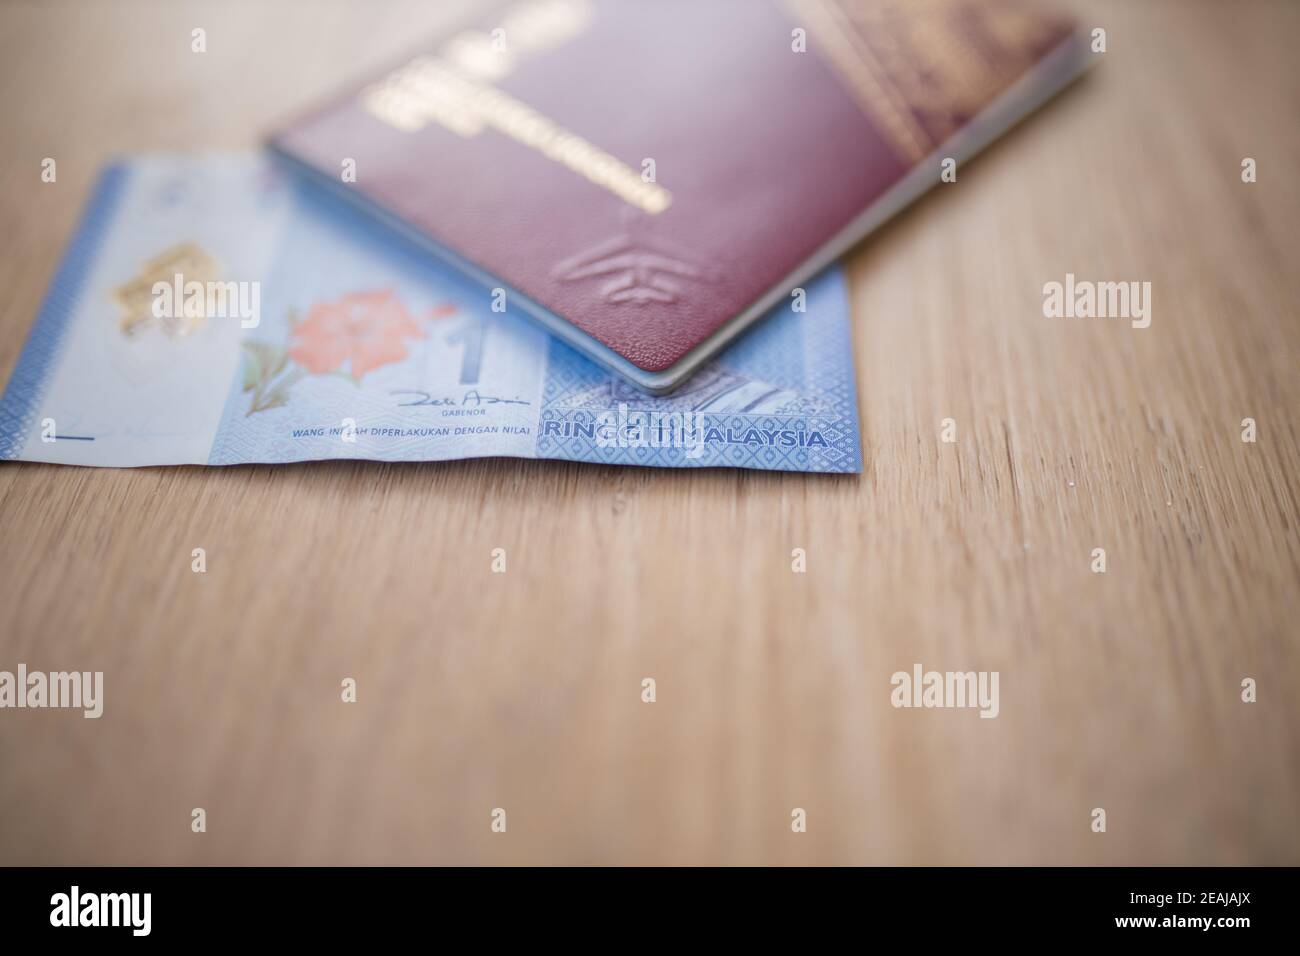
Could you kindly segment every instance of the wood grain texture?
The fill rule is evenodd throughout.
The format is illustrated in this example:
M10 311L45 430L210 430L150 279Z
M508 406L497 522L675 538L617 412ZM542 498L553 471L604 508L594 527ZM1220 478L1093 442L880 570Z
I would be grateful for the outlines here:
M1086 19L1108 28L1109 50L1093 72L849 257L866 472L859 477L670 472L514 461L101 470L22 464L0 466L0 668L104 670L107 708L98 722L60 711L0 711L0 863L1300 863L1300 435L1300 201L1299 6L1283 2L1153 2L1083 4ZM8 375L98 167L113 153L247 147L300 106L375 70L457 13L447 5L334 3L15 3L1 5L0 374ZM912 666L1001 672L1001 716L891 708L889 675ZM1043 318L1041 287L1065 275L1153 283L1153 324ZM189 53L191 27L208 30L208 54ZM342 677L358 678L359 703L339 702ZM1240 183L1241 157L1258 159L1259 183ZM42 157L58 158L58 184L39 182ZM190 833L190 808L207 809L209 833ZM491 808L507 808L508 834L489 832ZM508 549L508 573L489 573L492 548ZM791 808L808 810L808 833L790 833ZM1108 833L1090 832L1091 808L1107 808ZM1240 702L1244 676L1259 680L1258 703ZM190 573L193 547L207 549L208 573ZM790 572L793 547L808 550L807 574ZM1089 572L1094 547L1107 549L1108 573ZM957 443L938 442L943 417L957 421ZM1258 443L1239 440L1246 416L1258 420ZM657 703L639 701L645 676L657 679Z

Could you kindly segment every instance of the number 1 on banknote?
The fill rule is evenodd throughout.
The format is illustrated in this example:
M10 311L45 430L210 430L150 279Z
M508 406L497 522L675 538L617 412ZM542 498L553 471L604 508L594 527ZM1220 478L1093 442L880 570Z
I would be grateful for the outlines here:
M463 346L459 380L461 385L473 385L478 383L485 339L488 331L487 327L489 320L469 317L461 326L447 337L447 341L453 345Z

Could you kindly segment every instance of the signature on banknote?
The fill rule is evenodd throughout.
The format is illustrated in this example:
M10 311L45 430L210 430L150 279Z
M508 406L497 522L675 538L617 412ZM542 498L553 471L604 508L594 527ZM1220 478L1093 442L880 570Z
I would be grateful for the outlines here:
M446 396L437 398L430 392L419 390L394 390L389 394L396 395L419 396L413 400L397 402L398 407L421 406L456 407L475 407L500 404L530 405L532 403L524 399L499 397L480 393L477 389L470 389L460 398Z

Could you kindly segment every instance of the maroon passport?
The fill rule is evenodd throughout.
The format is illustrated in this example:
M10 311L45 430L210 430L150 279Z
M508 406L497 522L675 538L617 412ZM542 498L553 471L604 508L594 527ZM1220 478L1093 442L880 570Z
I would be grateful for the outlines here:
M272 147L478 279L508 311L525 311L574 347L650 392L669 391L755 319L792 296L795 288L941 178L947 158L959 163L1077 75L1089 54L1074 22L1022 0L518 0L494 8L379 77L273 135Z

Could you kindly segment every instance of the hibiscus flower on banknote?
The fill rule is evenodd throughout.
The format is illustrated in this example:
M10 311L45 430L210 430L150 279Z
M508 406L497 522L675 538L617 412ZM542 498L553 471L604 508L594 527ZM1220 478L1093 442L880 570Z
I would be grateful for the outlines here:
M408 340L426 337L417 320L392 290L347 293L338 299L314 304L300 322L292 309L289 315L290 333L287 347L252 341L244 343L244 392L254 392L248 415L286 405L291 387L306 375L341 375L358 384L367 373L409 357ZM454 305L443 304L431 311L431 319L454 313Z

